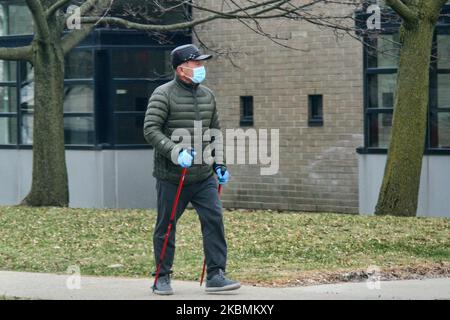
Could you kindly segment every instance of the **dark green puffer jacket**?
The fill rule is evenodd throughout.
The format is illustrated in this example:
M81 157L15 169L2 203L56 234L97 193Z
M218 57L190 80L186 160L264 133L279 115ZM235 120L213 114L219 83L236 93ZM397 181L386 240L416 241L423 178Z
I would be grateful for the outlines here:
M211 138L206 141L202 141L204 132L209 128L220 129L219 117L213 92L203 85L192 85L185 83L176 76L173 80L156 88L150 98L145 116L143 130L146 141L154 147L154 163L153 176L157 178L175 183L179 182L183 168L177 162L173 163L171 159L172 150L176 148L177 155L180 147L177 142L170 140L174 129L186 129L190 132L192 147L197 148L194 144L194 120L202 121L202 137L196 139L202 142L202 151L211 143ZM194 161L193 165L187 169L184 184L192 184L203 180L213 175L213 166L225 163L223 151L219 147L213 155L215 160L213 165L205 163L203 158L201 164ZM197 157L202 155L197 149Z

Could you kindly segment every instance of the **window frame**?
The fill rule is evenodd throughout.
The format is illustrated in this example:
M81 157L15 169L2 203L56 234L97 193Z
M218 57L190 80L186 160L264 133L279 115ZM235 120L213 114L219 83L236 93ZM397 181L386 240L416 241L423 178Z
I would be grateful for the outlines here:
M64 118L75 117L93 117L94 125L94 140L92 144L65 144L65 148L77 150L152 149L153 147L148 144L117 144L117 131L115 119L126 116L145 117L145 111L126 111L122 112L114 110L114 97L113 93L115 81L133 83L153 81L155 79L133 78L127 78L113 79L111 67L111 50L118 49L124 49L171 50L177 46L192 41L190 30L178 31L169 33L170 42L161 45L157 39L152 38L145 32L131 30L113 29L100 27L95 30L75 48L71 52L75 50L91 50L94 68L92 78L85 79L81 78L64 79L64 85L73 84L89 84L93 86L93 112L64 112ZM17 140L15 144L0 144L0 149L32 149L33 144L23 144L21 135L22 125L22 115L33 112L23 112L20 107L20 87L21 81L20 66L26 61L17 61L16 80L11 85L16 87L17 93L17 113L6 114L0 112L0 117L17 117ZM32 35L15 35L13 36L0 36L0 46L10 47L28 45L32 39ZM174 77L157 79L162 84L170 80Z
M140 111L120 111L115 109L117 103L116 96L117 84L154 84L161 85L170 81L174 78L173 77L149 78L121 77L114 77L112 74L112 50L150 50L165 51L173 49L174 47L161 46L159 47L139 47L125 48L121 46L119 47L110 47L108 51L107 50L109 69L112 75L106 80L108 81L109 95L111 99L110 103L111 123L110 141L113 141L113 146L123 148L128 148L135 147L144 148L150 146L146 142L141 144L135 143L119 143L118 136L119 136L117 122L121 118L133 118L142 117L142 121L145 116L146 110ZM147 99L151 94L149 91Z
M240 126L243 127L250 127L254 125L254 96L252 95L245 95L239 97L240 103ZM250 106L251 111L251 115L246 115L247 111Z
M20 85L19 65L19 62L16 61L15 65L16 69L16 79L12 81L1 81L0 83L0 87L15 88L16 92L16 101L15 105L16 109L15 112L0 112L0 118L10 119L11 118L15 118L16 120L16 143L6 144L0 144L0 146L13 146L18 144L19 143L20 135L20 127L18 121L19 117L18 108L19 110L20 100L20 93L18 89Z
M309 94L308 97L308 126L311 127L323 127L324 123L323 117L324 99L324 95L322 94ZM320 99L321 116L319 117L312 115L315 113L313 109L314 109L319 106L314 104L315 98L320 98L319 101Z
M368 63L369 53L365 44L363 50L363 88L364 92L363 97L364 138L364 146L356 148L356 151L360 154L387 154L388 148L384 147L370 147L370 127L369 117L375 114L386 113L393 114L393 108L369 108L370 91L369 82L369 76L375 74L396 74L399 68L371 68ZM427 128L425 144L425 154L450 155L450 148L440 148L432 147L431 142L431 132L433 123L431 117L439 112L450 112L450 108L441 108L437 107L438 77L439 74L450 74L450 68L446 69L438 69L437 59L432 59L430 67L430 82L429 101L427 113ZM438 22L433 38L433 48L430 54L437 55L437 36L442 34L450 36L450 25ZM383 25L382 31L379 36L392 34L398 31L399 24ZM443 14L450 14L450 5L446 5L443 10ZM364 43L368 43L370 37L363 35ZM358 17L364 17L364 14Z

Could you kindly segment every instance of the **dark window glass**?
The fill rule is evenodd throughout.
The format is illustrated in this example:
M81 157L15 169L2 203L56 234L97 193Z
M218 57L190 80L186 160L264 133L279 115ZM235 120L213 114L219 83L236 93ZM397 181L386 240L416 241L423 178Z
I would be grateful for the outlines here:
M368 68L396 68L398 67L400 52L400 41L398 33L392 35L388 34L381 35L376 39L369 40L367 51L368 53Z
M433 112L431 116L431 134L430 132L431 140L431 147L436 148L450 148L450 112Z
M144 115L137 116L127 115L116 116L116 143L119 144L147 144L147 143L143 135L143 127Z
M32 112L34 109L34 71L32 65L28 63L22 63L20 70L21 75L20 102L20 107L22 111Z
M438 108L450 108L450 74L438 74L438 86L437 93L438 97L437 98Z
M65 79L92 79L94 73L93 56L91 50L73 50L65 57Z
M17 91L16 87L8 86L0 86L0 113L5 112L17 112Z
M0 4L0 36L9 35L33 34L33 19L29 10L24 0L17 0L15 1L1 1Z
M394 93L392 92L383 92L382 95L382 103L381 107L384 108L393 108L394 106Z
M437 35L438 60L438 68L441 69L450 69L450 35Z
M170 62L170 51L142 49L143 50L131 49L116 49L112 51L112 76L116 78L136 78L159 79L165 79L173 77L173 71Z
M253 96L241 96L240 99L240 106L241 114L240 125L243 126L249 126L253 125L253 114L254 116L253 109Z
M94 122L93 117L88 116L86 117L64 117L65 144L94 144Z
M396 74L369 74L368 77L368 108L392 108L395 97Z
M33 114L22 114L21 133L21 143L31 145L33 142Z
M84 117L64 117L64 126L65 144L94 144L94 122L92 116L88 116ZM23 114L22 119L21 134L22 144L26 144L31 145L33 142L33 114Z
M322 126L323 124L323 95L309 95L308 98L308 105L309 113L308 122L310 126Z
M369 147L380 148L387 148L389 144L392 124L392 113L378 113L376 114L368 114L369 132Z
M93 86L90 84L86 84L68 85L66 84L64 88L64 112L93 112L94 108Z
M17 118L15 117L0 117L0 144L17 144Z
M116 83L115 88L115 111L141 111L145 112L147 107L148 100L151 95L156 87L160 86L160 83Z
M16 81L16 63L17 62L13 61L0 60L0 82L11 82Z

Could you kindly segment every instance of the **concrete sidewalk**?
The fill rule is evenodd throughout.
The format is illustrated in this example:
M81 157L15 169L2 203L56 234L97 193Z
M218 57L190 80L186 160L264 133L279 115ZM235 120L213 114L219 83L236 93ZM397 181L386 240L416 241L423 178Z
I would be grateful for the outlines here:
M220 294L206 294L197 282L173 281L175 296L163 297L152 294L150 289L151 279L118 278L82 276L78 278L73 276L65 275L0 271L0 295L37 299L59 299L64 300L73 299L82 300L93 299L108 300L112 299L159 300L175 299L180 300L232 300L236 299L253 300L332 299L450 299L450 278L442 278L419 280L386 281L379 283L379 289L369 289L367 282L355 283L347 283L301 287L275 288L244 286L237 291Z

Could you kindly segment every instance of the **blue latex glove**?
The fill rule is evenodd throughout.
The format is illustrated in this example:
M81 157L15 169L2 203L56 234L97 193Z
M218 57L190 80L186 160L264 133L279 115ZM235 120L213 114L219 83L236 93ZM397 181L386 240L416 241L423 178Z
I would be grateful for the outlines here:
M178 163L181 167L186 168L191 166L194 158L196 154L196 153L193 149L190 153L188 150L184 149L180 152L180 153L178 157Z
M216 173L218 177L219 184L224 185L227 183L228 183L230 175L227 169L225 168L222 169L224 170L223 172L221 167L219 167L216 169Z

